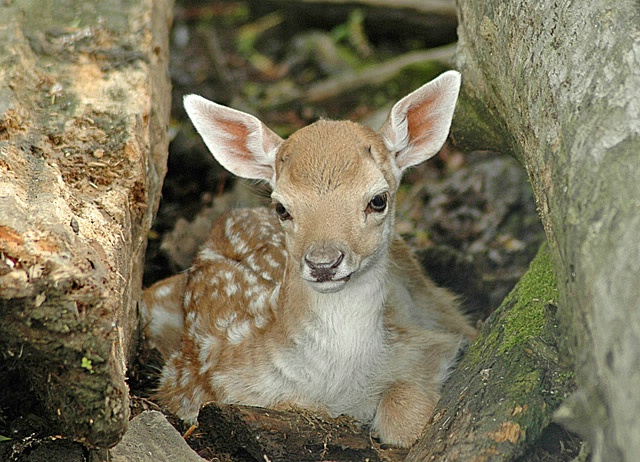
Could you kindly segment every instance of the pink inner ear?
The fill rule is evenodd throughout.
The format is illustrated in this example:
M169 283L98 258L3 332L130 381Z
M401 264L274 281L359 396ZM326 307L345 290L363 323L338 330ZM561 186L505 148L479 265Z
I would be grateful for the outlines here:
M437 97L434 95L427 99L423 100L420 104L410 108L407 113L408 131L413 144L419 143L426 137L432 134L436 124L437 119L434 118L432 113L437 102Z
M213 155L222 166L236 175L244 178L264 180L269 182L273 181L274 172L275 152L283 140L265 126L255 117L246 113L214 103L196 95L186 95L185 100L185 108L196 129Z
M227 150L246 161L253 160L253 156L249 151L247 144L249 133L249 128L243 123L229 119L220 120L220 128L230 136L226 137Z

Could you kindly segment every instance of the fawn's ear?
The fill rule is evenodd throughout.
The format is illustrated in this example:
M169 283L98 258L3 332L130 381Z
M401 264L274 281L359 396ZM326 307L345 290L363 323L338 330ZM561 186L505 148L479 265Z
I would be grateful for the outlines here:
M184 99L184 105L187 113L196 129L215 158L224 168L236 175L244 178L266 180L273 186L275 181L275 160L277 151L283 140L255 117L246 113L217 104L197 95L187 95Z
M380 132L388 149L395 157L395 162L401 174L407 168L418 164L433 156L440 150L447 138L449 131L460 87L461 77L457 71L448 71L406 96L394 105L388 118Z

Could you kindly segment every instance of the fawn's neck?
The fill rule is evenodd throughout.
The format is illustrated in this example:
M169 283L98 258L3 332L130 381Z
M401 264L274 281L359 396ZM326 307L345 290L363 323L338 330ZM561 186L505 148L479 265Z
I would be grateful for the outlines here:
M290 266L285 291L286 306L281 307L281 313L287 317L290 347L287 367L306 380L305 387L310 399L321 401L327 405L330 411L342 412L358 405L363 389L367 389L385 360L387 348L384 320L387 268L387 258L385 254L376 264L363 274L351 280L340 292L326 294L315 292ZM307 373L300 374L301 369Z

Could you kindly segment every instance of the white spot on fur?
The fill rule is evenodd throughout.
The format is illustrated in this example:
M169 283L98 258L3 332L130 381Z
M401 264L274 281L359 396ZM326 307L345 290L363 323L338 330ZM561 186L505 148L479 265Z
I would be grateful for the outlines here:
M153 294L158 298L165 298L172 295L173 291L173 287L171 286L160 286L153 291Z
M264 327L267 323L267 318L260 314L256 314L255 316L254 314L254 324L256 328L260 329Z
M183 307L186 307L190 305L192 300L192 296L193 294L191 290L187 290L184 297L183 302Z
M275 260L271 254L266 254L264 258L267 263L271 268L276 269L280 267L280 263Z
M160 381L161 384L169 384L173 388L174 388L177 380L176 369L174 365L173 359L179 355L179 352L175 352L172 356L168 363L163 369Z
M239 289L238 285L237 285L234 283L230 283L225 286L225 292L228 297L231 297L237 293Z
M199 374L202 375L206 375L212 368L215 364L213 361L206 361L201 363L201 365L199 369Z
M188 396L184 395L181 400L181 407L178 413L179 417L184 420L188 423L193 423L196 421L199 409L199 404L195 404Z
M198 323L194 321L195 322L187 322L186 324L188 327L188 335L193 338L196 334L197 336Z
M225 259L218 252L208 247L204 247L199 253L198 256L201 260L209 262L219 261Z
M216 328L223 332L225 331L236 321L237 317L237 313L236 312L232 312L227 315L228 316L222 318L218 318L215 323Z
M258 272L260 269L255 260L255 256L254 254L250 254L244 259L244 264L248 266L249 268L255 272Z
M234 344L238 344L244 340L246 336L251 332L251 326L247 320L243 320L243 321L230 325L226 332L226 336L230 343Z
M196 344L199 349L199 359L201 363L206 363L211 353L215 350L219 348L220 343L218 339L213 335L202 335L196 334L194 337Z
M193 391L191 400L193 404L197 406L199 408L203 404L205 397L206 393L204 389L200 386L197 386Z
M281 285L279 284L278 283L272 292L269 299L269 304L272 308L276 309L279 296L279 294Z
M254 273L251 272L246 270L243 273L244 279L246 284L250 286L253 286L258 283L258 280Z
M241 234L237 232L234 228L235 223L232 219L226 221L225 228L225 234L234 250L238 253L242 254L246 253L251 249L246 241L242 239Z
M253 313L259 313L265 309L265 304L267 299L267 295L266 291L261 291L263 292L258 293L255 297L251 299L248 305L249 310Z
M152 338L161 338L162 334L165 329L174 330L180 330L183 324L182 313L167 309L163 304L156 303L153 310L153 314L148 328L151 333Z
M183 368L181 372L182 372L178 385L182 388L187 388L192 381L193 380L190 373L188 369L184 368Z
M204 281L204 275L202 272L198 271L192 271L190 275L190 283L199 285L203 283Z

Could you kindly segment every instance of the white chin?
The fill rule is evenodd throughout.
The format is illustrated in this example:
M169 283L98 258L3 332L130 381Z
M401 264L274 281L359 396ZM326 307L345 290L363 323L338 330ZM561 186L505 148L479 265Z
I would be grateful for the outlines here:
M348 281L347 279L342 279L338 280L334 280L322 282L313 281L307 280L307 283L316 291L323 294L334 293L342 290Z

